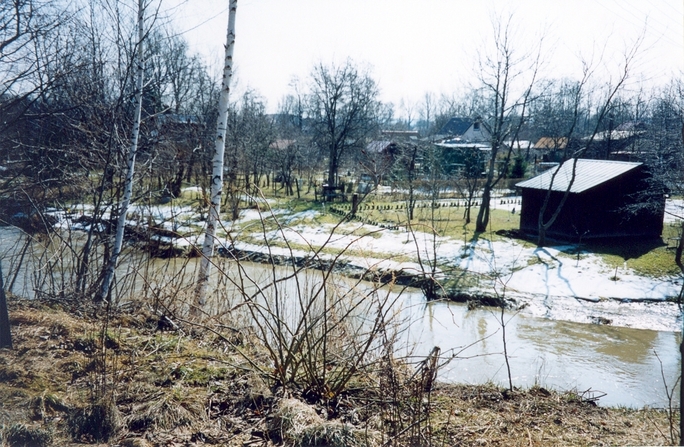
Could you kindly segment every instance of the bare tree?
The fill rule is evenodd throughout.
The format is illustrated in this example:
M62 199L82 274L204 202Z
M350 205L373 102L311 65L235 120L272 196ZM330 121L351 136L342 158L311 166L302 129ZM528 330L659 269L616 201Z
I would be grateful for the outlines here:
M63 184L64 176L57 171L65 163L55 163L56 153L43 151L42 156L38 156L40 141L48 133L55 132L56 128L49 126L35 134L42 126L33 125L40 119L44 125L49 118L55 118L54 110L60 107L61 101L55 99L55 91L74 70L78 63L78 57L69 52L73 43L69 32L64 32L71 26L74 12L68 5L40 0L5 0L0 3L0 117L0 151L5 171L0 186L0 192L15 196L9 202L26 203L26 198L16 200L22 188L31 192L45 189L47 185ZM44 104L49 97L53 104L49 112ZM66 159L65 154L61 152L60 162ZM22 144L29 140L37 145ZM47 175L35 176L42 170ZM30 175L35 185L29 181L25 181ZM36 201L39 208L44 202ZM65 138L59 137L60 144Z
M420 124L421 133L423 136L427 136L431 134L433 129L433 122L435 118L435 112L436 104L435 95L431 92L426 92L423 97L423 101L419 104Z
M194 305L191 309L191 313L194 317L198 317L200 311L205 305L212 259L214 252L216 228L219 222L221 201L223 187L223 180L225 141L229 101L230 86L233 70L233 54L235 42L235 23L237 4L237 0L230 0L222 86L218 106L219 116L217 120L217 129L212 164L211 191L210 204L202 250L202 257L196 285Z
M294 194L292 183L295 183L298 199L301 195L300 182L297 177L307 167L315 166L316 156L308 160L307 151L310 147L310 139L303 129L304 112L302 98L295 87L295 94L286 96L279 106L279 112L274 122L277 138L275 142L271 144L269 154L272 168L283 181L288 195Z
M558 165L552 173L549 185L539 211L538 224L538 233L537 246L544 246L546 242L546 234L548 230L554 223L560 214L568 198L576 177L577 160L588 151L594 142L614 103L628 78L630 68L638 52L640 41L638 41L625 55L621 70L617 78L614 82L606 84L603 92L598 94L598 106L594 118L594 124L590 134L577 147L569 144L574 135L581 113L581 105L584 100L585 88L594 71L591 64L584 63L583 76L572 91L572 112L564 139L568 143L564 150L564 154L561 161L572 163L571 174L560 201L552 206L550 202L557 174L561 171L562 163Z
M541 54L543 38L539 42L538 47L532 52L520 53L514 39L513 17L509 16L505 21L501 17L493 19L494 35L494 51L479 60L479 77L490 103L488 109L489 114L488 119L491 137L491 151L482 192L482 199L476 222L476 232L484 232L489 222L491 193L494 187L505 175L509 164L513 145L506 145L506 140L516 140L519 132L527 116L528 108L533 98L533 91L542 61ZM502 160L498 159L502 154Z
M423 232L414 232L415 227L409 219L407 226L412 235L416 249L416 255L422 277L421 289L428 300L439 299L442 290L438 278L438 251L440 244L440 236L449 225L448 212L443 212L440 202L441 195L448 183L444 168L443 157L441 151L436 145L427 143L421 147L421 159L423 174L423 186L427 195L427 216L423 215L425 222L417 225Z
M460 179L465 187L463 192L466 199L464 210L464 214L465 226L471 223L471 211L473 207L476 193L480 188L482 184L482 174L485 163L485 158L480 150L466 149L463 154L463 168L460 173Z
M414 212L417 199L416 192L421 173L419 168L423 150L422 144L416 141L407 141L400 142L397 146L397 151L392 168L391 177L396 186L406 190L405 196L406 216L410 223L414 218Z
M99 293L96 297L96 301L101 301L107 299L120 252L122 247L128 209L131 200L136 157L140 130L143 95L144 69L144 51L143 44L145 36L145 13L146 5L144 0L138 0L138 28L135 93L135 105L132 134L126 162L127 166L123 197L119 207L115 238L112 252L105 270L101 287Z
M256 195L262 176L267 173L269 161L269 147L274 142L275 134L273 120L266 115L266 107L265 100L254 91L248 90L243 96L238 110L235 110L234 119L229 120L228 133L228 139L236 152L232 157L237 157L235 165L244 175L244 187L249 194ZM231 219L237 219L239 200L232 200L233 206L231 210ZM239 189L237 184L233 183L229 188L233 192L238 193ZM228 172L229 177L232 181L237 179L237 173Z
M59 76L48 77L43 68L56 60L64 49L52 43L60 43L58 29L68 23L72 13L65 5L56 6L41 0L5 0L0 3L0 113L3 117L0 127L0 132L27 110L33 102L39 98L39 94L47 90L62 78L58 73L52 73Z
M379 105L377 85L368 73L362 72L348 59L342 66L326 66L320 64L315 67L311 75L310 94L308 115L311 120L314 139L322 150L328 151L328 188L337 186L337 174L343 155L353 148L359 148L374 129ZM327 195L328 200L333 196Z
M414 126L415 112L416 105L410 100L408 99L402 99L400 103L399 107L403 114L405 126L405 130L411 131Z
M653 177L648 188L641 192L639 199L643 202L627 210L634 214L657 205L657 201L649 200L649 196L663 197L663 195L680 196L684 190L684 176L681 171L684 164L684 85L678 80L658 91L653 92L650 107L646 110L647 132L639 143L637 153L633 155L646 163ZM680 228L674 255L674 260L681 273L684 274L684 214L681 210L677 211L665 211L676 219ZM679 446L684 445L684 406L680 404L684 401L684 387L680 387L679 396L680 400L679 413ZM680 344L680 381L684 374L684 339ZM679 292L678 301L680 311L684 310L684 284ZM670 433L673 438L674 428L671 424Z

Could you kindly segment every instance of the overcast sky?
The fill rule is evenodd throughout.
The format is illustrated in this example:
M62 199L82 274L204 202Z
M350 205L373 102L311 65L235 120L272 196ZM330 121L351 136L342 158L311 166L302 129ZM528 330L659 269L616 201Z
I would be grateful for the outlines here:
M333 0L239 0L236 21L236 43L234 57L237 83L236 94L248 87L256 90L267 99L269 112L275 111L281 98L288 93L291 80L296 76L305 80L316 62L330 63L350 58L359 64L369 66L381 90L381 99L398 105L402 100L416 102L427 92L451 94L461 92L475 82L476 56L492 33L491 16L496 15L513 16L522 46L529 47L543 34L546 45L546 77L580 77L580 58L589 59L605 50L606 74L617 64L627 48L643 35L639 58L632 68L631 86L663 84L684 71L684 0ZM218 74L220 69L226 32L228 0L163 0L173 15L176 26L188 39L192 49L203 54Z

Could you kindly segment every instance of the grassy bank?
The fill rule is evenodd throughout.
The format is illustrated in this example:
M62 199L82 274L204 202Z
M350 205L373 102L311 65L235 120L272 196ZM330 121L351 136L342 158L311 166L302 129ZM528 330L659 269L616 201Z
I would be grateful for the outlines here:
M125 311L110 313L83 306L11 300L10 315L15 349L0 351L0 422L4 445L79 445L85 443L132 446L201 445L303 445L376 446L387 445L485 445L527 446L562 445L660 445L672 443L668 414L664 410L603 408L573 392L557 392L539 387L509 392L492 385L475 386L449 385L425 381L425 362L411 365L397 358L380 360L375 371L353 378L345 391L331 398L313 398L305 390L287 389L266 381L258 371L269 369L266 355L257 351L248 334L232 331L219 324L205 327L182 325L179 329L167 324L144 303L131 304Z

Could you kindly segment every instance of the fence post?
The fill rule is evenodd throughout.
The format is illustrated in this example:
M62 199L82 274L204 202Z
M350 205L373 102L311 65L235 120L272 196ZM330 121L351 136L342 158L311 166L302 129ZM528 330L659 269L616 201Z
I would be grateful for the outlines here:
M9 318L8 314L7 303L2 276L1 261L0 264L0 348L7 348L12 349L12 344L10 328Z

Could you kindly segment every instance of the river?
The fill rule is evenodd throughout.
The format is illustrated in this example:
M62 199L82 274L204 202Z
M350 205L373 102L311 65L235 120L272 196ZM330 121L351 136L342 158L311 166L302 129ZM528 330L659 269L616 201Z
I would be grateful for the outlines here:
M506 311L504 315L506 326L506 341L513 385L520 387L538 385L558 390L575 390L586 397L599 397L599 405L638 407L668 407L668 400L665 386L672 388L678 378L680 333L645 330L594 324L585 324L551 320ZM500 310L485 307L469 309L466 304L438 302L427 303L419 291L405 288L399 297L401 320L407 324L397 351L399 355L425 356L435 346L440 346L445 364L438 375L441 381L476 384L490 382L505 386L509 382L505 363ZM151 270L165 271L164 277L156 276L157 291L163 290L165 280L177 287L194 279L195 260L178 260L153 260ZM0 226L0 258L3 268L3 277L7 278L20 255L23 245L17 242L21 235L16 229ZM24 259L25 268L16 276L13 292L30 297L34 287L31 283L39 268L35 263L35 257L29 256ZM271 266L244 263L245 272L257 282L269 283L273 271ZM117 272L120 278L127 275L138 278L136 282L138 289L145 283L134 266L124 265ZM71 267L68 261L61 260L54 272L63 272Z

